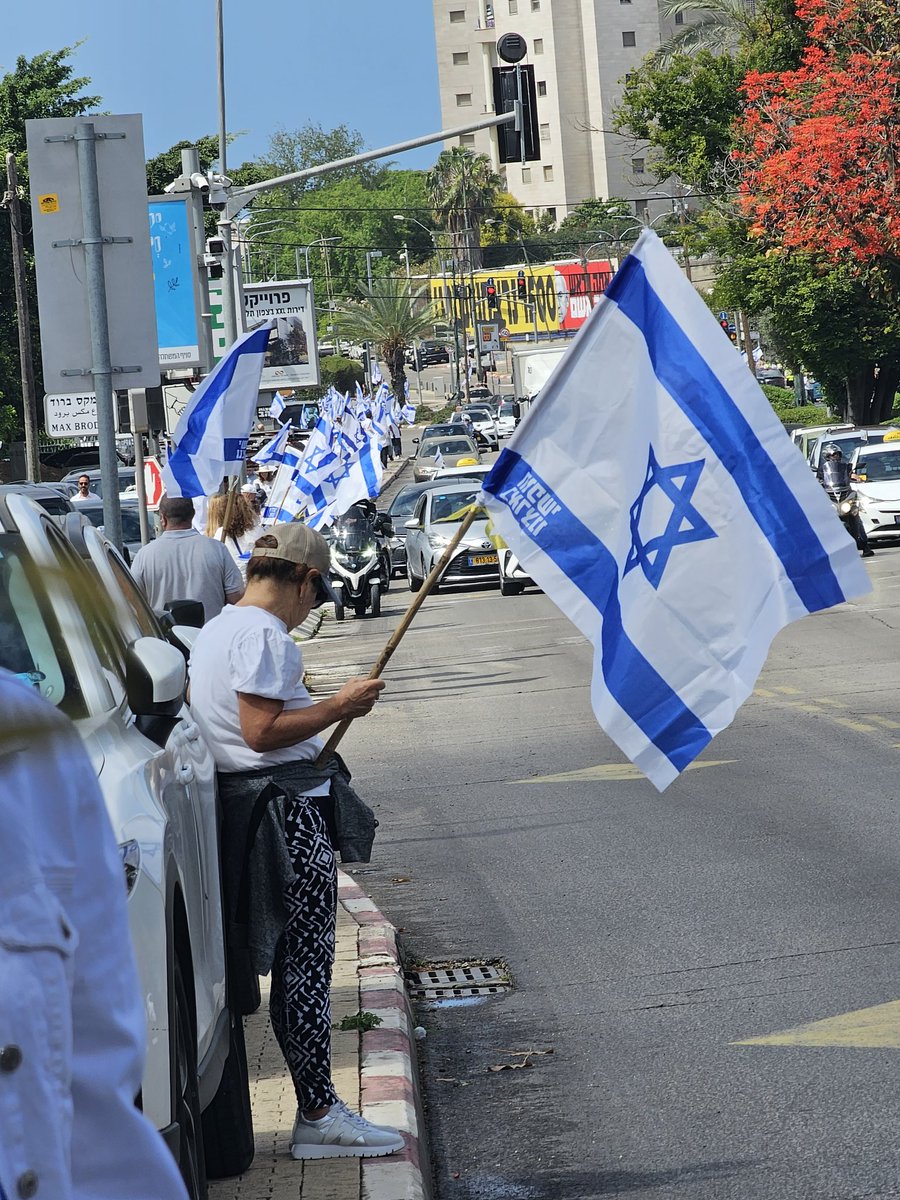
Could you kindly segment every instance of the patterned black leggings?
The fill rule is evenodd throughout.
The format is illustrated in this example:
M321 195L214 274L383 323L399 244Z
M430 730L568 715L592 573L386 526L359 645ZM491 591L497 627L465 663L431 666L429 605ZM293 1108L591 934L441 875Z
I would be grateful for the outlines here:
M286 891L288 919L277 946L272 971L270 1014L273 1029L292 1076L300 1109L307 1110L332 1105L337 1098L331 1080L331 1029L330 984L334 958L337 887L334 853L321 815L305 798L289 803L286 818L287 845L298 878Z

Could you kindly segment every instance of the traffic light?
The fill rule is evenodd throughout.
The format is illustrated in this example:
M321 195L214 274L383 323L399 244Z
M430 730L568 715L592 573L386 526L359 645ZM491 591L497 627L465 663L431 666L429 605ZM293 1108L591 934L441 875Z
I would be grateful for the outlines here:
M208 238L206 245L206 253L204 257L204 264L207 269L209 280L220 280L224 274L224 266L225 244L224 239L218 237Z
M494 281L492 278L487 281L486 290L487 305L489 310L495 311L499 306L499 302Z
M464 284L460 284L456 286L456 297L459 299L465 299L466 295L466 289Z
M519 270L516 282L516 290L517 298L522 301L527 301L528 293L527 282L524 270Z
M534 66L520 64L492 67L494 110L497 115L514 111L520 103L519 130L513 122L497 127L499 159L500 163L540 161L541 155Z

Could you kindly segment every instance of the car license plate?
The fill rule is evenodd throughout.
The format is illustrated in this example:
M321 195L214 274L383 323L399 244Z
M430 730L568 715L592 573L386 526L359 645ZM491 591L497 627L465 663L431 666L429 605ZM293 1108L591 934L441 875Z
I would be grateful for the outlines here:
M470 567L492 565L498 562L497 554L493 553L491 554L473 555L469 555L468 562Z

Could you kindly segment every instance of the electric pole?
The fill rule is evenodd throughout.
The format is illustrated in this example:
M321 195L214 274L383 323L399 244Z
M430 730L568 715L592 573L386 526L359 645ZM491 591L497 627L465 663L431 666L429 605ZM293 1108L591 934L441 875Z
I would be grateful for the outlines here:
M16 301L25 440L26 476L35 482L40 482L40 467L38 454L36 402L29 309L24 254L24 243L15 156L11 153L6 154L7 191L3 202L9 209L15 295Z

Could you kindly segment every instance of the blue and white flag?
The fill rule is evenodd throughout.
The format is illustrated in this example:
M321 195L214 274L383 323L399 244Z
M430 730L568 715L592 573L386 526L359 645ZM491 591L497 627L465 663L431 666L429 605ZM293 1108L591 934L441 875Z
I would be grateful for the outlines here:
M654 232L643 234L485 480L483 498L497 531L531 576L594 645L592 704L598 720L611 738L661 791L730 723L753 688L774 636L789 622L869 591L870 585L856 549L822 489L715 319Z
M280 427L279 431L252 457L253 461L259 464L274 462L283 463L284 456L292 426L290 420Z
M273 396L272 402L269 409L269 414L274 420L279 420L285 409L286 405L285 401L280 392L276 391Z
M168 496L196 497L213 495L219 488L224 476L239 474L244 464L248 439L256 414L261 374L266 350L274 321L241 336L197 388L181 416L173 436L175 446L161 472Z

